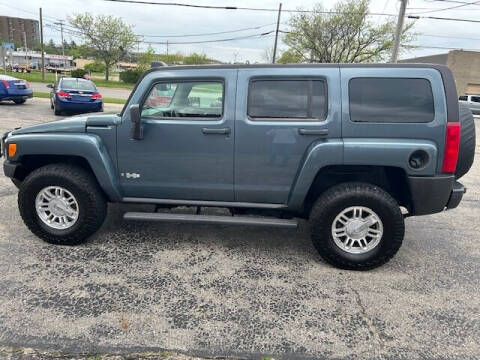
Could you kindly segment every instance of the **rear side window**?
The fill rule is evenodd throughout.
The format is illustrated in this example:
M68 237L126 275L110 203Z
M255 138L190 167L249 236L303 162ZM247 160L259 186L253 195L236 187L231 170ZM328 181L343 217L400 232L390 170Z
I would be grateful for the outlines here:
M429 81L425 79L407 78L352 78L349 83L350 117L353 122L400 123L423 123L432 121L434 117L434 104L431 86Z
M467 101L468 97L467 99L467 96L460 96L459 99L461 101Z
M480 97L478 96L471 96L471 101L474 102L480 102Z
M323 80L312 80L306 79L292 80L263 79L261 80L252 80L249 85L248 104L248 114L251 119L270 119L274 120L283 119L325 119L327 112L327 93L326 82Z

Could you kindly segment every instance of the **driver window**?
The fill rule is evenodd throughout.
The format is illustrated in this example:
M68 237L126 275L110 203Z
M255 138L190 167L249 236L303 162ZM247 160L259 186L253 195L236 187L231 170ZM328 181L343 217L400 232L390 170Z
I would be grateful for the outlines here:
M166 119L164 118L221 118L223 111L223 83L218 81L197 81L187 82L183 81L181 82L159 83L154 86L150 92L142 107L142 117Z

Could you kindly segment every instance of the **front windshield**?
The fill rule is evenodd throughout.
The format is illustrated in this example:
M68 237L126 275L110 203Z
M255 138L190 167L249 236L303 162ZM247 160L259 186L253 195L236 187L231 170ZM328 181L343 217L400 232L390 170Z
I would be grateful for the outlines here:
M62 80L61 84L61 88L63 89L74 90L95 91L96 91L96 88L94 84L90 81L83 80L77 79L78 80L71 79L67 80Z

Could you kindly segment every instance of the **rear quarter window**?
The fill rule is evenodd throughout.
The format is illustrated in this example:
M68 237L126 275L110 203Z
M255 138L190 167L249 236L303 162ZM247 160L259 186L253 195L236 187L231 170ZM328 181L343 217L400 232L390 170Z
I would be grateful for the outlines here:
M412 78L352 78L349 83L349 95L350 117L352 121L357 122L390 123L425 123L434 120L434 103L432 90L430 82L426 79Z

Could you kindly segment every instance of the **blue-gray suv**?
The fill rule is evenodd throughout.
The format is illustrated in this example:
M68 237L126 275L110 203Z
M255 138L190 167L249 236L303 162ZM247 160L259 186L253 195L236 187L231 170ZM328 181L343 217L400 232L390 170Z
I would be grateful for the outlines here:
M471 112L459 104L454 78L448 67L425 64L376 65L321 65L187 66L153 68L139 80L121 114L90 114L18 129L5 134L1 145L5 155L4 172L19 188L18 203L22 219L33 233L51 244L80 244L100 227L106 215L108 202L155 204L155 212L127 212L123 218L130 220L187 222L286 227L296 227L299 218L309 219L313 244L324 259L335 266L348 269L369 269L385 263L399 250L404 236L404 217L430 214L457 207L466 189L457 180L471 168L475 146L475 129ZM204 207L219 207L227 209L215 215L202 213ZM194 208L194 212L170 211L173 207Z

